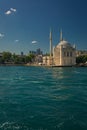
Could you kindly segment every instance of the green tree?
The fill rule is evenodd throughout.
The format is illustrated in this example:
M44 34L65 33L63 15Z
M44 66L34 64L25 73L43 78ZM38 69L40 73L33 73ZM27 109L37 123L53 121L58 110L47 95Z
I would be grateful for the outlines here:
M30 62L34 62L35 60L35 55L34 54L30 54L28 55Z
M87 55L81 55L83 56L79 56L76 58L76 62L77 64L82 63L86 63L87 61Z
M25 59L26 64L27 63L32 62L32 58L30 56L26 56Z
M12 54L9 52L3 52L2 57L3 61L7 62L11 61Z
M0 64L4 64L4 61L2 57L0 57Z

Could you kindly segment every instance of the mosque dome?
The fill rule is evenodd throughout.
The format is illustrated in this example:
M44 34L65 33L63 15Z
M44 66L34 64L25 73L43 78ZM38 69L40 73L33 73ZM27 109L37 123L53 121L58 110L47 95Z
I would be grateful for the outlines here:
M68 47L72 47L70 43L68 41L62 40L61 40L57 46L57 47L62 46L65 48Z
M57 46L57 47L62 46L65 48L68 47L72 47L70 43L68 41L64 40L62 35L62 31L61 29L60 36L60 41Z
M64 40L60 41L61 42L57 45L67 46L71 46L71 44L67 41Z

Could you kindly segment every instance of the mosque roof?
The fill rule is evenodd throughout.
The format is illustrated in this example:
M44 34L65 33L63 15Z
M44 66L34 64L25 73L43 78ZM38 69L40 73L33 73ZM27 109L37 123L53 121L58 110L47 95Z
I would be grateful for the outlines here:
M71 44L67 41L63 40L62 39L58 45L59 46L71 47Z

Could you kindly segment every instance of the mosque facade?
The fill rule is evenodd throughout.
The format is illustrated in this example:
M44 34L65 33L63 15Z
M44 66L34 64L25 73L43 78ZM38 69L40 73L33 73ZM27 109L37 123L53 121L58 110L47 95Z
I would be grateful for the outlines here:
M75 49L76 50L74 46L70 46L72 45L66 41L63 40L61 41L60 42L57 46L54 47L53 52L53 61L55 66L72 66L76 64L76 55L75 51L76 53Z
M52 32L50 32L50 56L44 57L43 56L43 60L44 64L50 66L50 65L55 66L74 66L76 63L76 48L74 44L73 46L67 41L63 40L62 34L62 30L61 32L60 35L60 42L54 47L52 47Z

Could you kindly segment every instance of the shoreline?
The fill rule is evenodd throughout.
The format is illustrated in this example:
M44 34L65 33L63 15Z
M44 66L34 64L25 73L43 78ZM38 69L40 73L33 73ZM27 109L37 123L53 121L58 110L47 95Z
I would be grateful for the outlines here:
M79 64L71 66L61 66L49 65L44 65L32 64L0 64L0 68L2 66L21 66L34 67L50 67L55 68L59 67L57 68L61 67L65 68L64 67L66 68L67 67L87 67L87 63L86 65L84 64Z

